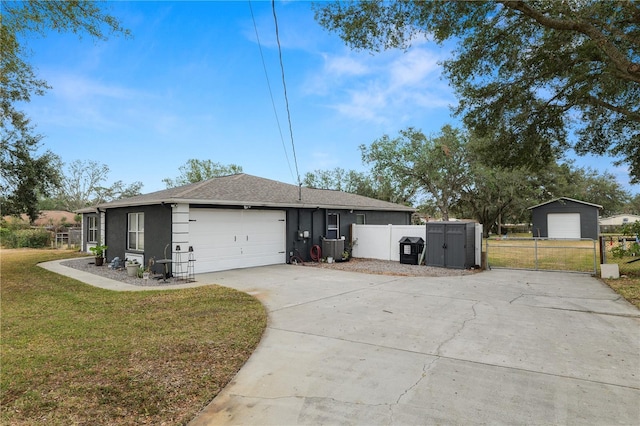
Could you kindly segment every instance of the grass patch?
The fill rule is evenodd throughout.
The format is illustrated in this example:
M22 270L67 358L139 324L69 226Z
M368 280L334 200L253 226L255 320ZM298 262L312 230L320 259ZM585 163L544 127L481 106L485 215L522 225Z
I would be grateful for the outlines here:
M629 263L628 262L637 259L633 257L616 258L610 257L606 260L610 263L618 263L621 278L617 279L603 279L604 282L628 301L640 309L640 261Z
M603 279L604 282L612 288L615 292L619 294L639 309L640 309L640 277L627 276L616 279Z
M594 245L592 241L539 240L507 238L499 240L491 239L488 243L488 262L491 267L502 267L518 269L531 269L565 271L575 271L589 273L594 273Z
M215 285L190 289L135 292L115 292L96 288L37 267L38 262L78 256L72 252L41 250L1 250L2 284L0 291L2 302L1 344L2 372L0 380L0 424L185 424L210 402L231 379L255 349L266 326L266 311L258 301L247 294Z

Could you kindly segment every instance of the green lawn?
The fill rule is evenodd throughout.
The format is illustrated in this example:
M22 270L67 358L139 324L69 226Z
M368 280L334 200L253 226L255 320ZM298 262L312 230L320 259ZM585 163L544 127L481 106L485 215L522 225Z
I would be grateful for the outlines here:
M215 285L184 290L132 292L115 292L99 289L36 267L38 262L76 256L73 252L42 250L1 250L1 348L2 371L0 382L0 423L17 425L48 424L185 424L213 399L246 361L257 345L266 326L266 311L257 300L243 293Z
M522 269L531 269L569 271L576 271L590 273L594 273L594 245L592 241L539 240L535 242L531 239L522 239L508 238L499 240L495 239L490 239L487 253L489 265L493 267L502 267ZM485 242L483 249L487 247Z

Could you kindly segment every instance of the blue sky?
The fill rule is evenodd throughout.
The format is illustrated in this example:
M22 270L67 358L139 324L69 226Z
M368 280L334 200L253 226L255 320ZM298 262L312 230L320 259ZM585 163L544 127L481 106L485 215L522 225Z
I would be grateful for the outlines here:
M132 32L133 37L111 36L107 42L52 32L44 38L31 37L27 42L33 53L30 59L38 75L53 87L45 96L33 98L24 108L44 137L43 148L52 150L67 164L75 160L93 160L109 165L109 184L120 179L126 184L141 180L143 193L164 189L163 178L177 178L180 166L192 158L242 166L245 173L289 183L297 181L270 1L251 1L260 43L257 38L248 1L142 2L108 2L105 7ZM437 133L444 124L459 125L459 120L451 116L450 109L457 102L437 63L448 57L454 45L442 46L418 40L408 52L392 51L375 54L350 51L336 35L328 33L315 22L310 2L275 2L298 170L301 178L307 172L338 167L366 172L368 166L362 164L359 145L367 145L384 135L396 136L399 130L412 125L428 135ZM630 186L626 168L615 168L608 157L577 157L577 164L613 173L624 187L634 193L640 192L638 186ZM261 56L262 51L275 105L275 114Z

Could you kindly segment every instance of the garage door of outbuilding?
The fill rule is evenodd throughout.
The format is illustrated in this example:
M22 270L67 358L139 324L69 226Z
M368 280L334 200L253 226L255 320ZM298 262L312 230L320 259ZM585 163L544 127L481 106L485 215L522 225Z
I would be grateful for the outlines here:
M581 239L581 222L579 213L549 213L547 216L547 220L548 238Z
M211 272L232 269L286 263L286 258L285 232L286 228L286 212L278 210L251 210L203 209L191 208L189 216L189 239L194 251L196 273Z

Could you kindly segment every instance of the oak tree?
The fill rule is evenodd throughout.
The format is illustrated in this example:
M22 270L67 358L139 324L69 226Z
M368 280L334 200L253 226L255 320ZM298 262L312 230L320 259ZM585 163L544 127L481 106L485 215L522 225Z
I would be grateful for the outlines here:
M306 173L303 180L303 185L311 188L337 190L395 203L410 205L410 201L415 191L409 188L406 188L393 181L387 175L374 175L370 173L360 172L353 170L345 170L339 167L331 170L316 170Z
M400 136L393 138L385 135L372 143L369 147L361 145L363 163L372 164L372 171L374 175L388 176L390 180L414 194L413 201L418 204L423 203L428 198L438 210L445 221L449 220L450 208L457 202L464 187L469 185L471 176L465 150L466 136L461 131L446 124L439 134L429 138L420 131L411 127L400 131Z
M445 74L461 99L456 111L464 116L465 125L480 137L487 137L494 164L509 167L524 165L532 169L542 168L572 147L578 153L607 154L617 158L617 164L627 164L632 182L640 182L640 24L640 1L581 1L467 1L372 0L374 1L320 3L316 5L316 20L328 30L336 32L353 48L377 51L394 48L408 49L419 34L440 44L451 39L457 43L453 56L443 63Z
M73 211L86 207L123 198L139 195L143 184L139 181L126 185L121 181L117 181L109 186L105 186L108 179L109 168L106 164L102 164L92 160L75 160L68 165L61 180L61 184L57 192L58 205L64 210Z
M37 216L37 203L40 196L50 194L60 182L57 164L61 159L48 150L38 155L43 137L35 132L34 126L24 112L18 108L21 103L29 102L32 96L42 95L50 88L44 79L38 77L28 59L30 52L26 43L30 36L46 36L48 31L71 32L80 35L86 34L97 39L106 39L109 33L128 34L117 19L103 10L103 4L87 0L69 1L3 1L1 2L0 25L0 122L1 126L0 145L0 166L3 172L0 178L0 200L3 212L11 214L27 213L33 221Z
M234 164L224 165L211 160L189 159L185 164L179 167L180 174L176 179L166 178L162 180L165 184L167 188L172 188L202 181L216 177L235 174L242 173L242 167Z

